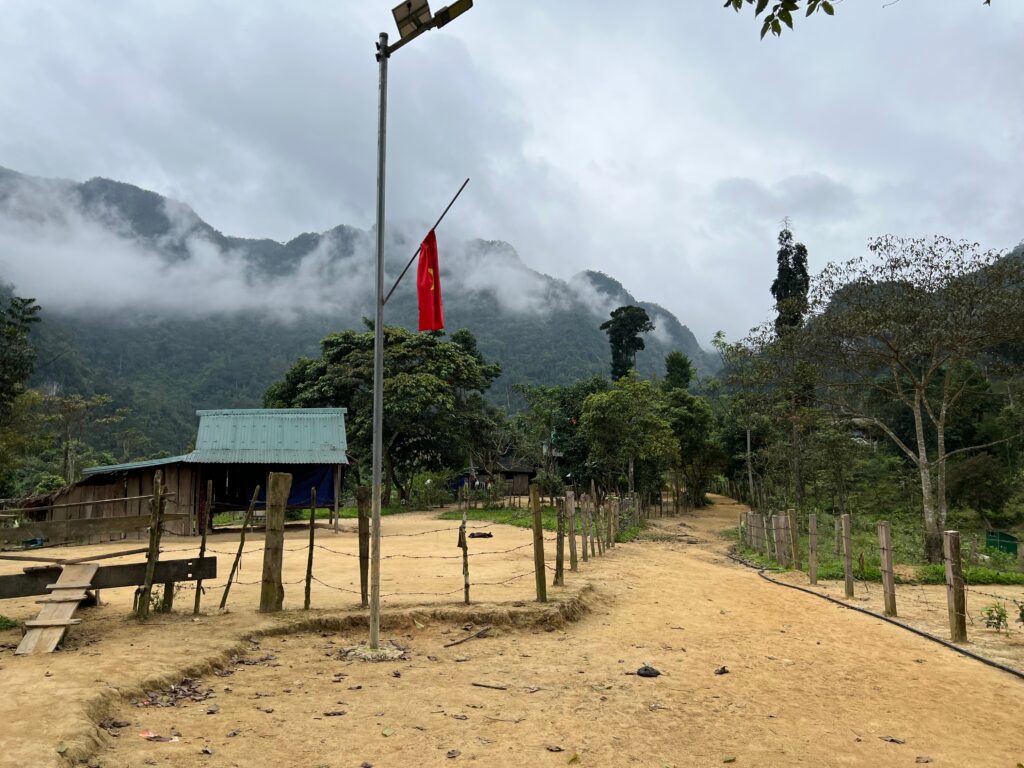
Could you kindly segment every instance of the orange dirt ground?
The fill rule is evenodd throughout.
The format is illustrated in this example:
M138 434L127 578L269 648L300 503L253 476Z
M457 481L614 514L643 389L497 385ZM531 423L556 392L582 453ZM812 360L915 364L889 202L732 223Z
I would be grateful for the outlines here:
M156 617L142 627L128 617L132 589L104 592L108 606L82 610L67 649L51 656L13 657L13 647L0 653L5 695L0 701L0 765L35 767L88 759L101 766L412 766L428 765L655 766L904 766L929 761L936 766L1013 768L1024 761L1023 682L890 625L772 584L724 557L727 545L718 532L735 524L740 506L718 497L714 506L695 515L652 521L658 540L622 545L566 576L566 588L548 591L553 605L544 613L535 613L530 575L504 585L474 588L474 603L464 615L460 595L386 597L387 636L408 651L403 661L372 663L344 659L339 651L362 640L366 630L344 626L345 617L359 616L349 594L314 585L311 616L301 611L302 585L286 586L286 613L272 617L256 615L257 586L233 586L229 614L217 615L218 588L206 595L206 614L193 620L190 591L179 594L173 615ZM384 561L384 592L448 592L461 586L461 561L396 558ZM501 581L531 568L530 549L471 560L473 581ZM187 674L200 677L199 690L212 689L213 697L169 707L137 706L146 691L164 690ZM453 531L385 540L385 553L457 555ZM317 549L316 574L329 584L358 589L356 560ZM384 534L413 533L454 525L426 512L385 518ZM527 530L494 525L495 539L471 540L472 551L502 550L530 542ZM469 622L496 624L490 635L445 649ZM320 544L354 553L354 535L318 532ZM302 578L306 552L286 551L285 581ZM2 612L20 620L35 614L29 599L4 602ZM246 557L242 580L256 580L261 557L254 552ZM654 680L629 675L646 661L664 673ZM130 723L109 733L95 725L105 717ZM232 552L231 537L216 537L209 545L219 552ZM177 738L171 742L146 741L143 730ZM305 532L288 533L288 547L301 547ZM166 550L193 544L180 539L166 541ZM0 634L0 642L16 644L16 631ZM221 555L222 580L231 562Z

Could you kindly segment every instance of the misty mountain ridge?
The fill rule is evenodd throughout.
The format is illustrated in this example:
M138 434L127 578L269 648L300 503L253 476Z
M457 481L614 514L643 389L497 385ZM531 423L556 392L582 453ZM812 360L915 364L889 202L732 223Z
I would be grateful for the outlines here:
M41 363L36 383L80 393L109 392L118 404L133 408L133 425L154 435L150 449L182 450L193 432L193 411L198 408L259 406L264 389L301 355L317 355L319 340L330 331L362 327L362 317L373 316L374 232L342 225L321 233L303 233L286 242L227 236L203 220L188 205L128 184L96 177L84 183L28 176L0 167L0 282L12 283L17 294L35 296L43 307L43 322L35 334ZM447 326L472 330L485 357L501 362L503 374L490 392L494 401L515 406L512 383L564 384L592 374L608 374L610 355L606 336L598 327L618 305L644 306L656 326L636 360L642 376L661 375L665 354L676 349L690 356L700 374L712 373L718 361L671 312L653 303L639 301L613 277L587 270L564 282L527 267L510 243L477 239L454 243L440 236L441 274ZM389 287L418 246L423 231L395 226L386 231L386 282ZM416 328L417 313L414 281L408 275L387 305L387 323Z

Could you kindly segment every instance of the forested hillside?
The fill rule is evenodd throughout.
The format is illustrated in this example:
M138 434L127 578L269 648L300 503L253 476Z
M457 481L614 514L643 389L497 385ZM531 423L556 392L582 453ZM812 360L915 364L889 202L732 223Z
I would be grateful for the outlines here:
M99 178L82 183L31 177L0 168L0 283L12 284L17 294L34 296L42 306L41 321L32 331L39 357L32 385L43 390L88 395L106 393L130 413L115 427L104 428L104 448L120 459L186 449L195 429L194 410L201 408L259 406L264 392L300 356L317 354L320 340L331 331L362 327L362 318L372 314L372 233L343 225L322 233L304 233L286 243L229 237L214 229L185 205L131 185ZM609 372L608 338L598 327L622 303L644 306L655 325L636 361L640 373L648 377L660 371L667 351L684 351L702 375L713 371L718 357L703 351L691 332L673 314L656 305L639 302L617 281L602 273L584 272L565 283L527 267L510 244L492 241L451 242L439 235L448 329L470 328L486 358L500 363L503 373L488 395L505 407L519 408L513 384L566 384L592 374ZM408 277L387 307L387 323L413 328L416 320L415 288ZM388 272L393 280L413 251L421 233L395 231L387 237ZM38 264L53 265L43 282Z

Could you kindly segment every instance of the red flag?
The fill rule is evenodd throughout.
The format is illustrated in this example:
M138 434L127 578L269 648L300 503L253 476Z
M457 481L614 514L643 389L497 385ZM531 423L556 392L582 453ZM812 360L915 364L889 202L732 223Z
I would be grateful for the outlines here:
M443 309L438 261L438 251L435 233L432 229L421 244L418 263L417 284L419 311L419 331L444 330Z

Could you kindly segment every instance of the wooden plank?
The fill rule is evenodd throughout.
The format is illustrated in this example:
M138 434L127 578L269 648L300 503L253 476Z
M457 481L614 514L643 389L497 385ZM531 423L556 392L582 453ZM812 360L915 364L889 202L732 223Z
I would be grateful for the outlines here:
M65 627L80 624L83 620L70 618L65 620L58 619L48 620L34 619L25 621L25 626L29 628L38 628ZM74 600L77 605L81 600ZM59 601L62 602L72 602L70 601Z
M59 558L45 557L23 556L0 554L0 560L31 562L41 562L53 564L59 564L63 562L63 560Z
M69 602L78 602L85 599L87 595L84 589L80 590L73 590L68 589L58 591L51 595L39 599L33 602L39 604Z
M92 584L90 582L78 583L63 583L59 582L45 585L47 590L72 589L88 589L92 588Z
M29 573L0 576L0 599L27 597L46 594L60 574L61 567L57 565ZM197 558L174 560L165 560L158 562L154 576L155 583L161 583L215 579L217 575L217 557L207 557L201 560ZM146 563L131 563L99 567L91 583L79 588L108 589L141 585L144 579ZM60 583L61 588L66 589L74 585Z
M41 538L54 545L92 536L111 534L129 533L149 526L150 515L137 515L139 516L93 518L64 520L52 522L25 522L17 528L0 528L0 545L4 544L19 543L25 539ZM165 514L164 520L176 520L185 516L180 514Z
M80 501L56 504L49 504L44 507L35 507L7 508L4 512L38 512L43 510L64 509L94 505L104 505L115 502L123 502L129 500L151 499L151 495L140 495L129 497L120 497L108 499L98 499L94 498Z
M29 623L29 630L23 638L16 651L16 655L26 655L37 652L48 653L52 652L62 639L81 601L44 604L33 624ZM98 565L91 563L64 565L55 587L65 590L79 583L89 584L99 569Z
M59 565L65 565L89 562L126 556L147 552L149 548L138 548L129 550L122 550L115 552L100 555L86 556L68 559L54 559L46 561ZM44 565L40 566L32 566L22 569L26 572L52 568L52 565Z

